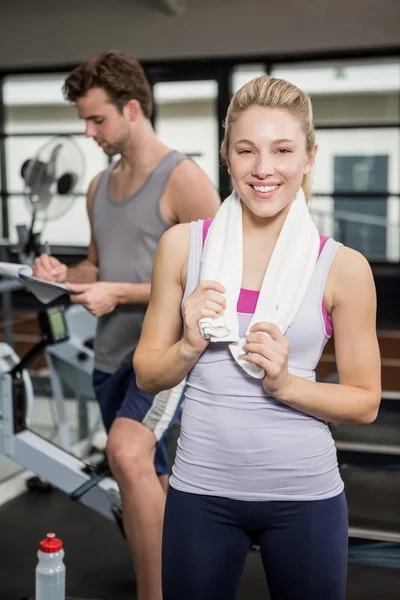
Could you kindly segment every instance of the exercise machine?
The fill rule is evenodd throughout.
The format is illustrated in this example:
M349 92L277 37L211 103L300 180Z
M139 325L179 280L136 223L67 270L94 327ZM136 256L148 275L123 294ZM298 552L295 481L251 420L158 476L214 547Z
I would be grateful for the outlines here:
M48 366L52 398L54 399L55 413L61 446L64 450L71 451L70 433L65 408L65 391L72 392L78 404L78 439L86 441L80 456L87 457L91 452L94 446L94 436L101 427L101 416L99 411L94 426L90 429L88 410L88 404L95 399L92 384L92 374L94 367L94 359L93 342L95 334L97 319L81 305L75 304L66 309L65 315L69 336L66 340L56 344L47 345L45 351Z
M47 307L38 314L41 331L41 340L20 360L8 344L0 344L0 452L36 475L67 494L73 499L97 511L107 518L116 521L120 526L120 500L118 486L105 465L97 466L74 456L64 449L59 447L35 433L29 430L29 418L33 402L33 393L26 367L35 356L46 348L67 342L70 338L64 305Z

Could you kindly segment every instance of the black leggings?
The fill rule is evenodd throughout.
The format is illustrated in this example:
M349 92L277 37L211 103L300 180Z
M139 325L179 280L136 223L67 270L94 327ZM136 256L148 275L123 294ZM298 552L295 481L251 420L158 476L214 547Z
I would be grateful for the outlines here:
M345 493L329 499L313 501L267 501L261 502L239 501L216 497L186 493L169 488L165 514L163 540L163 600L235 600L248 552L252 544L259 544L264 567L272 600L345 600L348 544L348 519Z

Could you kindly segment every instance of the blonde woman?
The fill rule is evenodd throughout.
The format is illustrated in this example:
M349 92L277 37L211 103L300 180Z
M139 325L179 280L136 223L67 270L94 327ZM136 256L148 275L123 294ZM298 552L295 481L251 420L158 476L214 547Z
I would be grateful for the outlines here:
M317 154L310 98L289 82L264 76L247 83L233 97L227 113L222 151L241 210L243 253L242 281L236 308L240 336L244 340L242 362L235 359L229 342L210 340L204 334L203 321L214 322L228 314L229 289L216 280L200 279L203 245L212 231L211 220L173 227L162 237L154 266L151 298L134 363L139 387L152 394L171 388L187 377L181 432L167 499L163 541L163 600L234 600L250 546L258 542L272 600L345 600L348 535L347 505L328 422L366 425L376 418L380 400L380 361L375 327L376 297L370 266L361 254L315 232L318 246L308 285L294 319L284 332L273 322L258 322L249 328L276 245L294 203L302 201L309 219L306 203L310 196L310 173ZM315 368L334 330L339 384L316 383ZM286 237L282 274L293 258L290 238ZM262 378L253 378L245 367L249 365L263 370ZM308 242L294 226L292 234L306 246Z

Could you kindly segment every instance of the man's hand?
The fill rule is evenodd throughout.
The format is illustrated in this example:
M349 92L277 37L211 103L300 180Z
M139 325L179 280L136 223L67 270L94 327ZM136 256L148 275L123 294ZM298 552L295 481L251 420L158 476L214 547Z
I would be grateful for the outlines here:
M118 302L115 284L107 282L98 282L90 284L77 284L67 283L66 286L68 290L75 292L79 292L79 294L70 295L71 302L79 303L85 306L94 316L99 317L112 312L115 308Z
M33 265L33 276L41 279L63 283L66 281L68 267L55 258L46 254L42 254L41 256L36 258Z

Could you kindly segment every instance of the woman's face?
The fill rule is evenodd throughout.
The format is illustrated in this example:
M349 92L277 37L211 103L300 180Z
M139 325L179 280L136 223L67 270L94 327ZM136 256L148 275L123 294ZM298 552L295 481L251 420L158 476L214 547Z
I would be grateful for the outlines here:
M273 217L290 205L301 185L304 174L309 172L314 162L317 148L308 156L306 149L306 140L300 122L295 116L283 109L252 106L241 114L237 121L232 124L229 149L228 166L234 188L247 208L257 217Z

